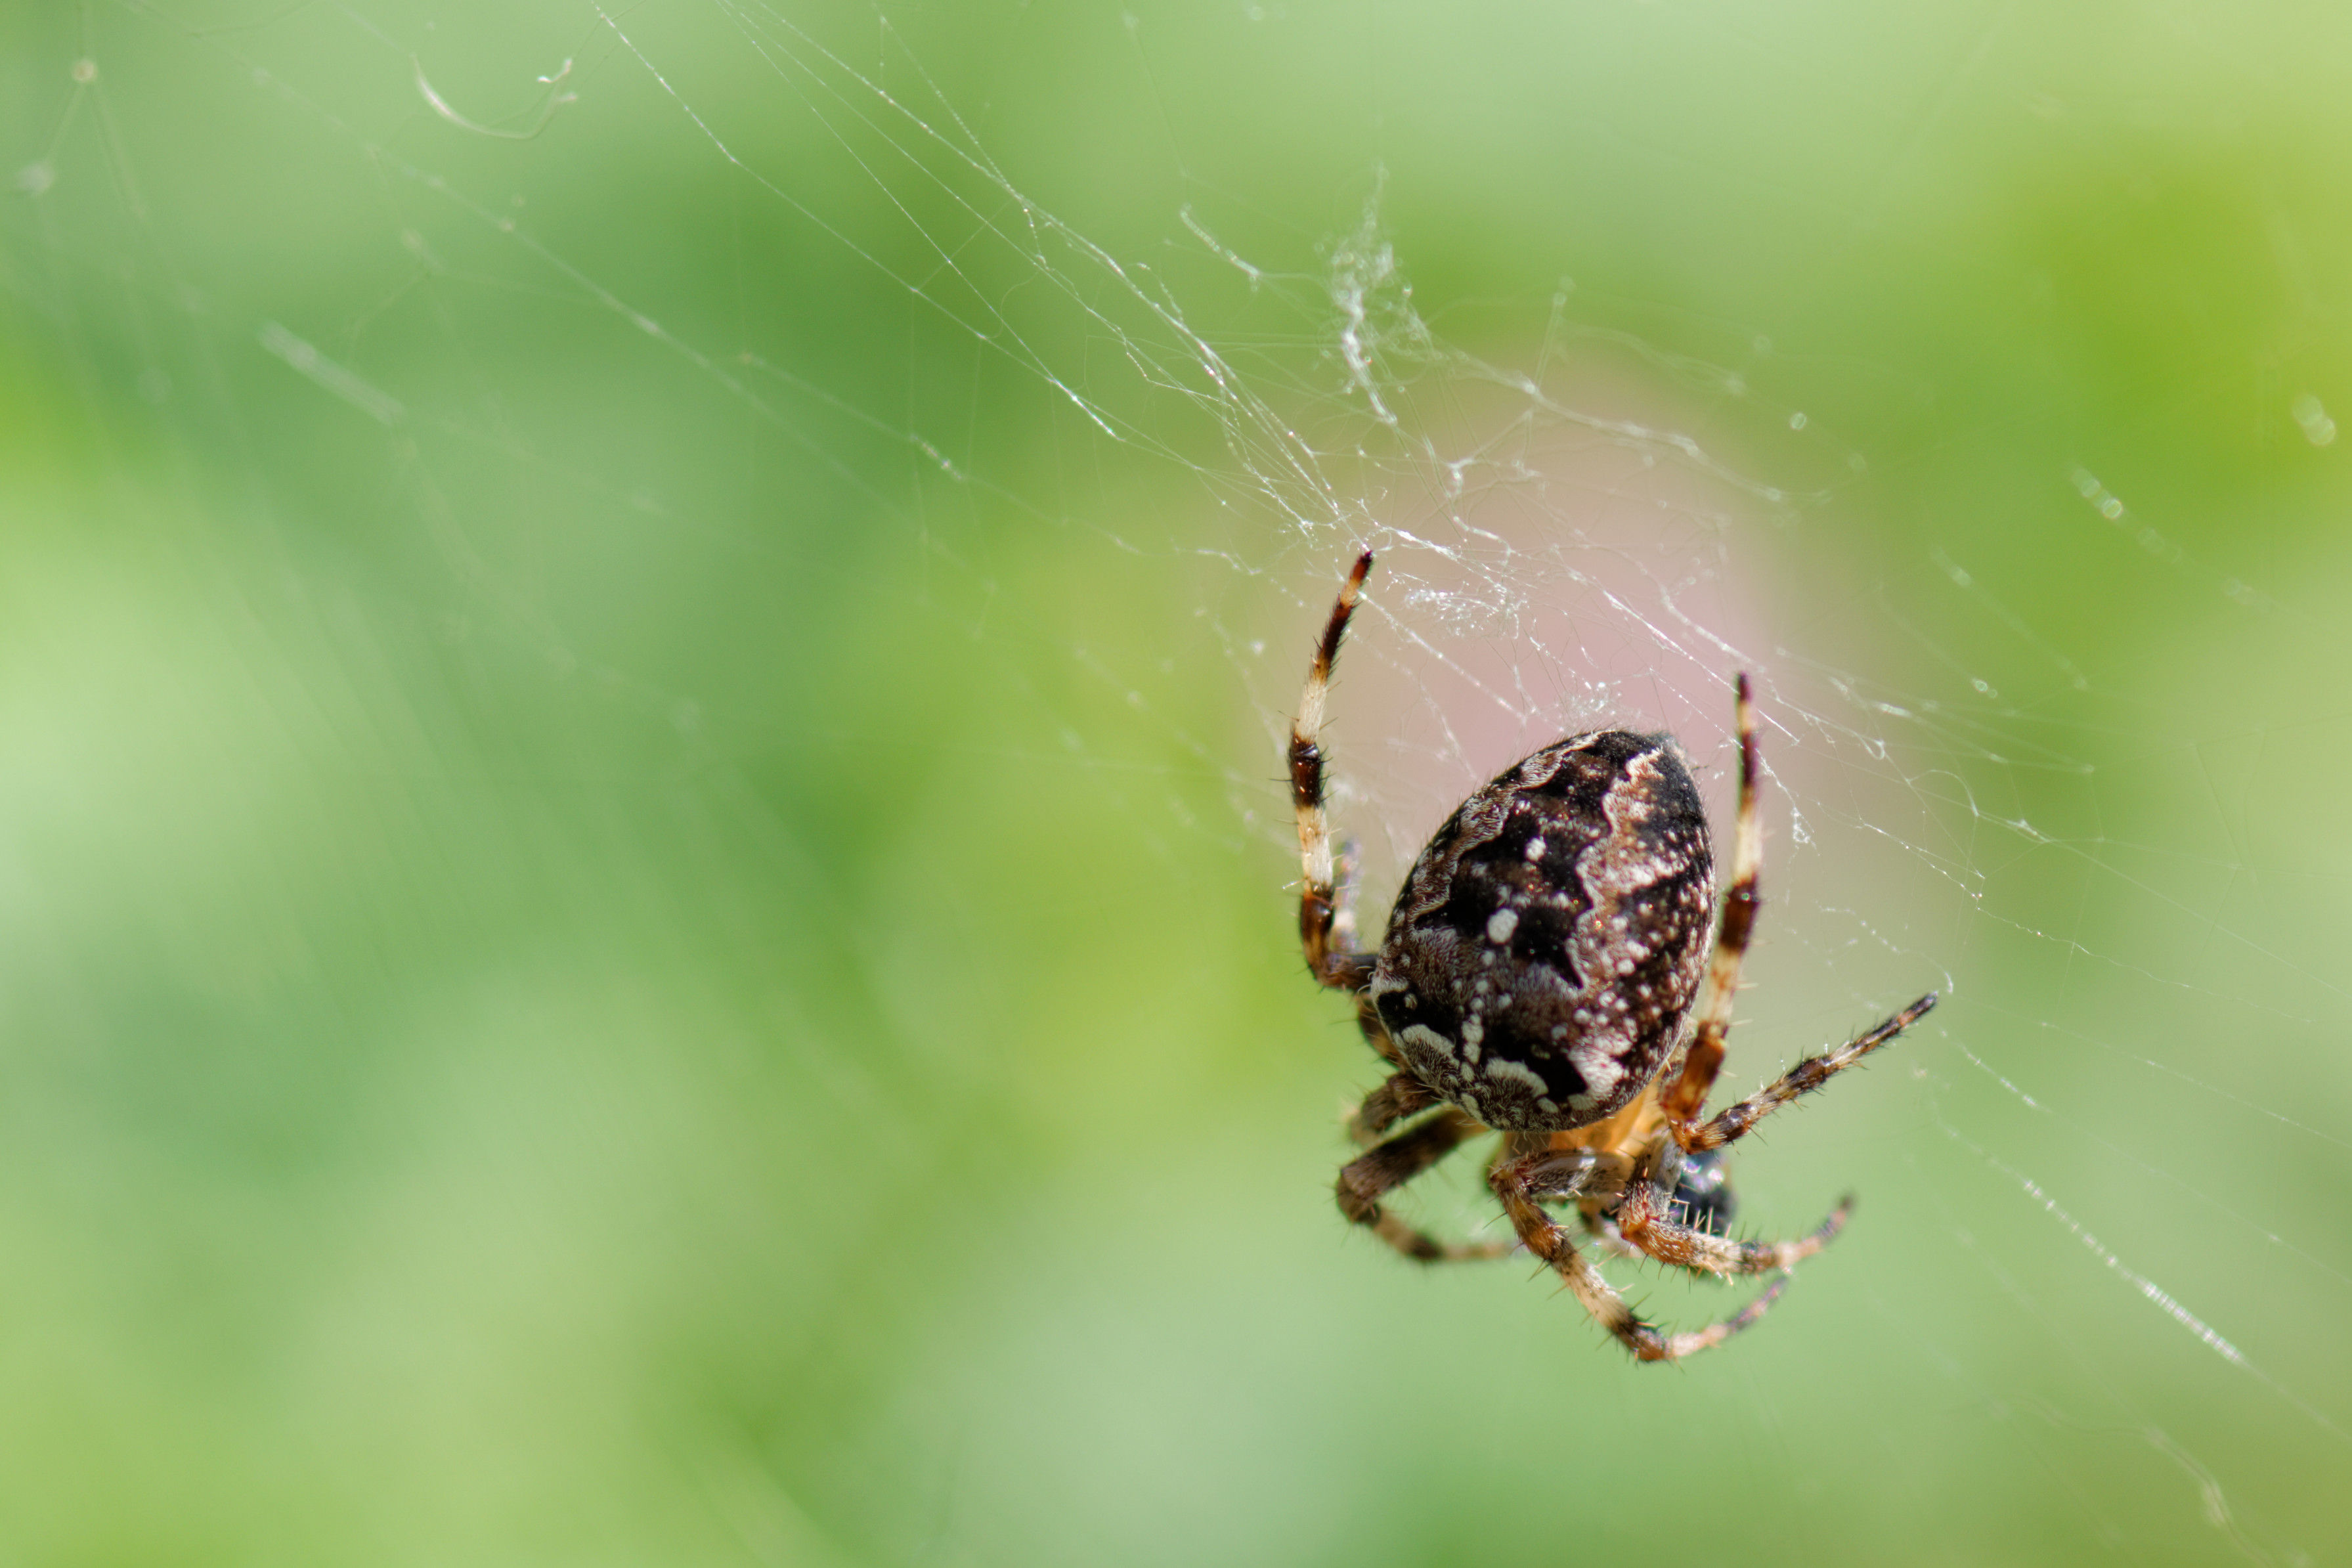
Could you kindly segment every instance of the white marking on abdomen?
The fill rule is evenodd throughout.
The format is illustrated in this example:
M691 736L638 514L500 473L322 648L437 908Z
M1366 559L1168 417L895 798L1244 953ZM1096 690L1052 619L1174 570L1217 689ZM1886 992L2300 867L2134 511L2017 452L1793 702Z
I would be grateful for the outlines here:
M1487 1060L1484 1071L1487 1078L1496 1079L1511 1079L1522 1081L1535 1095L1541 1096L1549 1094L1549 1085L1544 1079L1520 1063L1502 1057Z

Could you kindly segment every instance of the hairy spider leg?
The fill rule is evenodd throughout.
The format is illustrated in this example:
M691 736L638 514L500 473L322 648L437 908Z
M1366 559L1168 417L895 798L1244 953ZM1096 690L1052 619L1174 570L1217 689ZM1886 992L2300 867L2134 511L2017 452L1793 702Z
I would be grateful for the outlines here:
M1540 1202L1558 1184L1577 1178L1577 1163L1561 1161L1554 1151L1542 1149L1497 1164L1489 1174L1490 1184L1523 1244L1554 1270L1591 1316L1642 1362L1677 1360L1719 1344L1761 1319L1785 1287L1785 1276L1732 1316L1695 1331L1668 1334L1636 1316L1622 1297L1576 1246L1570 1233L1545 1210Z
M1932 991L1883 1023L1832 1051L1801 1059L1785 1074L1747 1099L1728 1108L1703 1125L1690 1130L1683 1139L1685 1148L1696 1152L1720 1148L1746 1135L1764 1116L1823 1086L1835 1074L1855 1064L1870 1052L1896 1037L1935 1007L1939 996Z
M1621 1237L1640 1252L1658 1261L1694 1271L1726 1276L1739 1276L1791 1270L1797 1263L1819 1251L1844 1227L1853 1207L1853 1195L1847 1194L1816 1230L1793 1241L1762 1242L1730 1239L1665 1217L1672 1213L1673 1194L1651 1181L1642 1181L1631 1186L1612 1217Z
M1710 957L1702 1005L1680 1073L1660 1097L1668 1125L1682 1151L1695 1151L1690 1136L1725 1058L1725 1042L1742 963L1753 931L1758 902L1760 838L1757 805L1758 751L1748 676L1741 671L1734 683L1740 762L1732 881L1725 899L1717 939Z
M1341 920L1326 808L1325 760L1318 740L1330 679L1343 637L1374 557L1369 549L1360 555L1341 587L1312 659L1290 735L1288 763L1303 869L1299 928L1307 967L1320 984L1333 989L1361 990L1370 982L1374 955L1349 951L1333 939L1353 940L1353 918Z
M1349 1135L1360 1146L1370 1148L1391 1125L1440 1103L1437 1095L1412 1073L1400 1070L1370 1093L1349 1120Z
M1652 1258L1675 1266L1722 1275L1741 1275L1788 1269L1822 1248L1843 1228L1855 1201L1847 1194L1818 1229L1798 1240L1769 1243L1732 1241L1670 1219L1674 1194L1653 1175L1633 1184L1611 1216L1622 1240ZM1683 1144L1694 1152L1718 1151L1746 1135L1765 1115L1824 1085L1832 1077L1894 1037L1932 1009L1938 998L1931 992L1891 1018L1832 1051L1801 1060L1780 1079L1689 1132Z
M1513 1245L1499 1239L1467 1243L1444 1242L1384 1211L1377 1200L1432 1168L1468 1139L1488 1131L1466 1113L1451 1106L1382 1142L1342 1168L1335 1193L1341 1212L1353 1223L1366 1226L1403 1255L1423 1262L1477 1260L1505 1256ZM1371 1107L1391 1087L1385 1084L1374 1092L1356 1119L1360 1123L1380 1113Z

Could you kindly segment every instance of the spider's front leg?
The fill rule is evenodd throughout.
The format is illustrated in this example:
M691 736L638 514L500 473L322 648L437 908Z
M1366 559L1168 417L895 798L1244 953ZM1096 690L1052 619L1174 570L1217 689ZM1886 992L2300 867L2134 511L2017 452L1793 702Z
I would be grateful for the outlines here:
M1704 994L1680 1070L1665 1087L1660 1100L1668 1123L1683 1151L1696 1152L1688 1137L1724 1061L1727 1031L1744 955L1751 939L1759 900L1760 832L1758 805L1759 753L1750 682L1744 671L1735 679L1736 722L1740 751L1732 880L1725 896L1717 939L1709 957Z
M1779 1079L1701 1125L1676 1128L1682 1147L1696 1152L1719 1149L1745 1136L1764 1116L1825 1085L1831 1079L1899 1035L1934 1008L1939 997L1930 992L1889 1019L1832 1051L1802 1059Z
M1541 1148L1496 1164L1488 1180L1525 1247L1552 1268L1588 1312L1642 1362L1675 1360L1719 1344L1761 1318L1784 1288L1785 1280L1778 1280L1738 1313L1698 1331L1670 1334L1640 1319L1541 1205L1544 1197L1579 1191L1592 1176L1593 1162L1588 1152L1559 1152Z
M1718 932L1710 958L1704 995L1681 1068L1661 1095L1661 1105L1679 1151L1691 1154L1718 1149L1744 1135L1764 1116L1814 1089L1899 1034L1934 1007L1938 998L1931 992L1882 1025L1833 1051L1804 1059L1771 1085L1702 1125L1699 1119L1726 1055L1725 1044L1744 955L1751 939L1759 900L1760 834L1758 804L1759 759L1756 718L1748 677L1743 672L1735 681L1739 772L1731 884L1725 897ZM1834 1215L1827 1228L1832 1235L1840 1220Z

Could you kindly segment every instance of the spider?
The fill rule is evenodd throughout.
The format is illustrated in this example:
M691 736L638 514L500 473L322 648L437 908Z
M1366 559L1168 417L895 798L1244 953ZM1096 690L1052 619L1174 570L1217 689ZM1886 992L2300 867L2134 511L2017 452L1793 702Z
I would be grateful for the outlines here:
M1937 1003L1933 992L1843 1046L1801 1061L1763 1089L1706 1121L1702 1110L1722 1064L1732 1002L1758 907L1757 742L1748 676L1735 679L1740 767L1732 879L1710 952L1716 875L1704 807L1674 738L1611 729L1570 736L1531 753L1469 796L1439 828L1405 879L1377 952L1356 950L1352 851L1342 846L1336 873L1325 808L1325 757L1318 739L1333 665L1374 556L1364 552L1341 586L1312 660L1289 743L1289 768L1304 872L1299 920L1307 964L1320 985L1353 995L1361 1033L1395 1070L1351 1115L1349 1132L1368 1151L1342 1168L1336 1188L1340 1211L1410 1258L1427 1262L1503 1257L1512 1242L1443 1242L1386 1211L1380 1200L1482 1132L1502 1134L1486 1176L1517 1238L1638 1361L1672 1361L1719 1344L1765 1315L1793 1267L1839 1234L1853 1207L1848 1194L1816 1230L1794 1241L1735 1240L1721 1234L1733 1206L1719 1160L1759 1121L1902 1033ZM1547 1207L1572 1205L1599 1248L1709 1276L1781 1275L1738 1313L1696 1331L1669 1333L1637 1317Z

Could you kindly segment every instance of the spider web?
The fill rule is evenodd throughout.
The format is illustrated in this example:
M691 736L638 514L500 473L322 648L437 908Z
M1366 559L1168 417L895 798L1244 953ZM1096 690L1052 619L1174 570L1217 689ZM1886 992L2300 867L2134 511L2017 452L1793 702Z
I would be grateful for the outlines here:
M1969 350L1855 283L1904 266L1993 197L1966 183L1990 104L2194 145L2210 83L2125 106L2044 87L2063 40L1972 13L1875 46L1925 104L1845 100L1831 121L1892 153L1832 160L1791 193L1764 161L1603 90L1555 121L1514 58L1508 26L1362 33L1307 9L1203 21L1005 9L908 18L772 6L131 4L15 23L2 290L25 372L96 411L24 492L110 473L112 522L37 531L19 647L16 907L30 1082L11 1246L26 1271L91 1267L59 1234L114 1212L64 1180L66 1142L187 1200L133 1226L147 1289L193 1231L228 1237L214 1338L159 1358L161 1453L230 1496L253 1497L291 1433L331 1429L330 1490L391 1467L451 1541L566 1541L554 1498L599 1488L589 1539L793 1561L1406 1560L1550 1541L1540 1517L1494 1519L1494 1479L1655 1506L1703 1482L1793 1557L2326 1561L2347 1539L2329 1487L2352 1449L2339 1332L2352 1299L2341 943L2348 873L2329 795L2347 738L2330 504L2327 246L2294 188L2246 199L2273 305L2220 304L2152 361L2225 363L2210 396L2149 410L2051 367L2096 334L2022 240L1967 263L2033 322ZM1853 1185L1857 1222L1755 1333L1669 1381L1586 1353L1594 1331L1521 1270L1422 1278L1332 1233L1330 1102L1373 1079L1286 946L1297 856L1278 760L1308 640L1353 550L1380 558L1333 697L1334 819L1360 843L1369 931L1423 837L1469 787L1559 733L1607 724L1676 732L1727 827L1730 676L1751 673L1764 721L1767 910L1734 1033L1727 1095L1937 989L1937 1014L1739 1154L1744 1228L1791 1235ZM1286 127L1333 58L1407 102L1467 103L1662 194L1580 175L1592 215L1495 229L1521 248L1489 297L1433 214L1528 198L1402 136ZM1665 249L1706 229L1666 195L1750 214L1820 205L1734 293ZM95 885L150 889L142 924L64 897L74 863L149 809L133 784L194 747L193 778ZM132 1003L89 1003L74 942L131 963L176 1018L168 1095L128 1087L166 1056ZM1586 39L1595 55L1671 43L1695 79L1777 50L1662 20ZM341 1555L404 1538L377 1509L316 1505L301 1518ZM1725 1310L1725 1296L1613 1264L1619 1281L1677 1326ZM352 1250L313 1276L256 1239L293 1211ZM340 857L359 889L327 936L292 889ZM337 1403L366 1366L425 1379L371 1422ZM1468 1169L1425 1183L1433 1224L1488 1224ZM287 1275L299 1353L235 1342L282 1320L246 1294ZM2257 454L2236 490L2169 449L2208 439ZM331 775L287 816L252 791L271 770ZM428 1348L383 1320L478 1279L457 1291ZM226 1504L152 1527L250 1541ZM2124 225L2167 196L2115 154ZM445 1460L427 1436L454 1414L490 1434ZM2177 276L2221 294L2238 260L2200 252ZM970 1231L902 1257L911 1211ZM85 664L112 638L169 689ZM1663 258L1592 231L1651 214ZM316 1044L334 1018L372 1044L339 1067ZM70 1503L18 1528L92 1539ZM63 1286L33 1316L63 1324L88 1303ZM124 1077L75 1076L106 1039ZM252 1108L291 1074L282 1122Z

